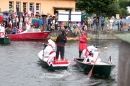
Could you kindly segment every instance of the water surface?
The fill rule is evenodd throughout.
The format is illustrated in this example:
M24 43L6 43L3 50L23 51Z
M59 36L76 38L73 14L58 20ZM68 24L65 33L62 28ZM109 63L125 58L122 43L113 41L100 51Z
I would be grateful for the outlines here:
M120 41L118 40L103 40L101 41L95 40L91 41L88 41L87 44L88 45L96 44L100 50L101 51L101 55L100 56L103 61L107 62L109 56L112 56L112 61L116 66L112 72L111 76L109 78L105 78L96 76L92 76L91 78L87 78L87 77L88 76L78 69L73 60L73 57L77 57L78 55L78 44L75 40L75 42L68 42L65 48L65 57L71 61L71 63L67 70L61 71L54 71L56 72L49 71L41 66L39 62L38 55L37 57L38 52L42 49L42 42L40 41L34 42L36 41L12 41L10 45L0 45L0 86L96 86L117 86L117 73L118 59L119 45ZM105 45L106 46L108 47L108 50L104 50Z

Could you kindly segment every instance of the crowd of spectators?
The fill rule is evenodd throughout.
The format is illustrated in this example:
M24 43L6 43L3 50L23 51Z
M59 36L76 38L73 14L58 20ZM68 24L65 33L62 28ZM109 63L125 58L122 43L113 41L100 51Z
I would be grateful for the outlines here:
M64 27L66 30L71 31L76 35L79 35L82 29L83 30L98 31L99 29L99 24L102 24L100 25L101 27L101 31L111 30L114 31L124 31L124 24L121 17L121 19L115 19L114 17L108 18L101 17L99 20L99 17L86 17L86 16L80 21L82 22L70 22L72 21L62 22L58 21L58 16L56 15L52 15L48 13L46 19L46 30L49 31L58 30ZM4 27L8 35L9 34L15 34L23 31L26 30L33 28L39 28L42 32L43 25L45 21L43 21L42 16L39 14L34 15L34 9L33 8L29 10L31 11L26 12L26 11L22 13L21 11L20 13L18 9L16 12L13 12L13 9L10 9L10 12L4 12L0 14L0 25ZM130 25L129 23L125 23L126 26L127 24L128 28ZM129 30L129 28L127 29Z

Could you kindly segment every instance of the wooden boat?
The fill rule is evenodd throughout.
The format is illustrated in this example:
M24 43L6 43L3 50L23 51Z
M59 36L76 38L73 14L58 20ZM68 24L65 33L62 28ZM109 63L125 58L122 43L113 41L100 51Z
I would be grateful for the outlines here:
M23 41L36 40L46 39L50 33L50 31L42 31L44 32L38 31L29 31L27 32L23 32L15 34L7 34L7 35L10 39L12 41Z
M93 74L99 75L102 76L109 77L111 73L112 70L114 69L115 65L104 62L100 62L95 64L95 65L94 64L86 63L88 62L84 63L83 60L85 59L75 58L73 59L76 61L76 65L83 71L86 73L90 73L89 72L92 68L92 66L94 65L94 66L92 73Z
M71 62L67 60L63 61L59 61L51 62L53 63L49 66L47 62L48 58L48 57L41 56L43 55L43 50L41 50L38 54L39 59L44 66L44 67L54 71L57 70L67 70L70 63Z
M11 40L10 42L10 38L6 37L2 37L1 39L0 37L0 44L10 44Z

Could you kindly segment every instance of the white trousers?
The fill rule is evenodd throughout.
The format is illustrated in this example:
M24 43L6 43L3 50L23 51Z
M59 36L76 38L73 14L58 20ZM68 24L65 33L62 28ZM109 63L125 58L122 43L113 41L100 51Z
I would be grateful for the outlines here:
M54 58L56 55L56 53L54 52L48 56L48 58L47 62L49 66L51 65L54 60Z

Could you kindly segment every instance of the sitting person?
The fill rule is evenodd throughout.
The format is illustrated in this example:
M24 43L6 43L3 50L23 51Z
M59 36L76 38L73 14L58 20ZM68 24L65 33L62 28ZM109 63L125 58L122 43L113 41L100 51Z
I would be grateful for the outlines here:
M96 47L92 45L93 46L88 46L87 48L83 50L84 61L82 62L86 62L86 60L87 60L90 53L92 52L95 59L98 57L99 57L100 54L100 50ZM98 60L99 61L101 61L100 57Z
M11 34L17 34L17 28L15 27L13 27L12 31L14 32Z
M98 57L100 56L95 57L93 52L91 51L90 51L87 59L86 57L84 60L84 62L90 62L90 64L93 63L91 64L98 63L102 60Z
M8 34L12 34L13 32L11 28L7 27L5 31L7 35Z
M54 42L50 39L49 38L47 46L46 44L43 45L45 45L43 49L45 49L43 51L43 55L44 57L48 57L48 58L47 62L49 66L51 63L52 62L53 62L56 55L55 48L56 47L55 42Z

